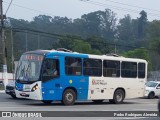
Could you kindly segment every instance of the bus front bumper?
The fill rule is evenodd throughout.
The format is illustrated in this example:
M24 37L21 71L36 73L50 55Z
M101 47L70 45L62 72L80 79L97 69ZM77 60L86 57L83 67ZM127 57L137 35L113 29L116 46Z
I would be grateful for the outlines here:
M16 97L19 98L23 98L37 100L42 100L42 96L40 92L39 91L29 92L20 91L16 90L15 93L16 93Z

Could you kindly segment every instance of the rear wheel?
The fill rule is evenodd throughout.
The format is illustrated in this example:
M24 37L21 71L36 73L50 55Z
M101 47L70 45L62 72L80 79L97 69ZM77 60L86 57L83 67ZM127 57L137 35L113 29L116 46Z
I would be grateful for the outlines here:
M150 92L148 96L149 99L153 99L155 96L154 92Z
M109 102L116 104L124 103L123 102L124 98L125 94L124 96L124 91L120 89L116 90L114 94L113 99L109 100Z
M52 102L52 100L43 100L41 101L45 104L51 104Z
M68 90L65 90L63 94L62 103L65 105L73 105L74 104L76 99L76 95L75 91L71 89L66 89Z

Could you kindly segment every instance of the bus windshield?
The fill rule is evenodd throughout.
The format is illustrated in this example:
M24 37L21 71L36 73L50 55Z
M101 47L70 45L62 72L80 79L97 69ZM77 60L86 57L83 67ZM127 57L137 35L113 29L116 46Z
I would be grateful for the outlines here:
M24 54L26 55L22 55L19 62L16 73L16 81L19 82L31 82L38 81L40 76L40 72L42 64L42 63L44 56L40 55L32 54Z

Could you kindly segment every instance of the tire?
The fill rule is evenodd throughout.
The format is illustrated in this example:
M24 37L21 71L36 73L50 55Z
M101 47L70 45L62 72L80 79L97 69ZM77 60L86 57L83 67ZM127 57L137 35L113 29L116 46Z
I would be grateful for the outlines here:
M62 103L67 106L72 105L74 104L76 99L76 95L75 91L71 89L68 89L64 91L62 99Z
M158 111L160 114L160 98L159 100L157 108L158 106Z
M43 103L47 105L51 104L52 102L52 100L42 100Z
M105 100L91 100L95 103L101 103Z
M154 92L150 92L148 96L148 99L153 99L155 96Z
M111 102L115 104L119 104L123 103L124 98L125 94L124 96L124 91L120 89L119 89L115 91L113 98L113 100L110 100Z
M16 95L11 95L12 98L15 99L17 98Z

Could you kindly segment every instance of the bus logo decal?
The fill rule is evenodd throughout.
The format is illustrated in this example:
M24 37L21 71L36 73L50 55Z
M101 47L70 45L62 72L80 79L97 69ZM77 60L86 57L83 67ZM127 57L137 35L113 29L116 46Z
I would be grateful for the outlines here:
M92 85L108 85L106 84L108 83L103 80L98 80L92 79Z
M69 80L69 82L71 85L73 81L71 80Z

